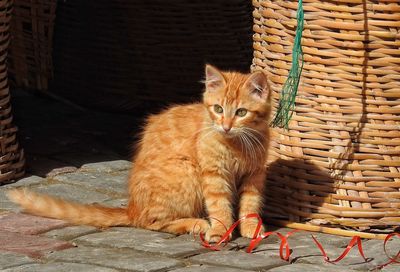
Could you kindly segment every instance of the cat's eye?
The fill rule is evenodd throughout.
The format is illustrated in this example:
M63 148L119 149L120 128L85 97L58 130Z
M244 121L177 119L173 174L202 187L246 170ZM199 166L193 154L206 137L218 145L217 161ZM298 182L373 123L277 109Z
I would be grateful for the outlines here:
M243 117L247 114L247 110L243 108L239 108L236 112L236 115L240 116L238 117Z
M214 105L214 110L215 112L220 114L221 113L223 112L223 108L219 105L215 104L217 105Z

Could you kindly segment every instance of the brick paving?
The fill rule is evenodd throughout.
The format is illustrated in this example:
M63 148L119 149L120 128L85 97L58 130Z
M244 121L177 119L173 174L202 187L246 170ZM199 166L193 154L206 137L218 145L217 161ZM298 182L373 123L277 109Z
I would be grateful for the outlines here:
M31 234L31 235L43 233L55 229L62 228L68 225L66 222L59 220L52 219L34 216L26 214L5 213L0 216L0 230L19 233L26 234Z
M348 257L336 265L326 263L312 241L309 233L296 233L289 241L292 251L290 262L282 261L279 257L279 239L272 237L266 239L251 255L244 251L250 239L236 238L221 251L215 252L204 248L190 234L180 236L134 228L119 227L102 230L87 226L71 226L62 221L21 214L18 208L5 197L5 190L17 187L28 187L32 190L86 203L98 203L111 206L125 206L127 201L126 184L130 163L127 159L128 155L118 152L127 141L126 137L118 138L129 126L121 122L122 117L115 122L115 116L87 111L83 117L81 109L74 109L27 95L17 95L17 106L24 106L24 115L16 109L24 145L27 152L29 165L27 177L16 183L0 186L0 271L162 271L187 272L216 271L220 272L259 271L281 272L298 271L367 271L388 260L383 252L383 241L363 241L364 249L367 256L375 259L366 264L358 254L357 248L353 248ZM326 234L316 234L317 239L322 243L331 258L336 258L341 254L350 239ZM29 115L39 109L43 113L55 110L59 116L56 123L49 118L47 125L53 128L51 132L29 127L42 122L43 114ZM394 255L400 248L400 238L389 243L388 250ZM386 266L382 271L390 272L399 270L399 265ZM107 126L98 127L87 124L98 119ZM273 229L284 234L291 230L284 228ZM106 144L103 136L115 144ZM22 115L29 116L25 122Z

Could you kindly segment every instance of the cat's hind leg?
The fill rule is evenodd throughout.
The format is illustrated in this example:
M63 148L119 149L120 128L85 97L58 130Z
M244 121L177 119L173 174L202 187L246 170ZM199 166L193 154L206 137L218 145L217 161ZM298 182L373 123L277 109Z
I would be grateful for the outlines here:
M180 218L182 219L178 219L168 222L169 223L160 224L160 222L158 222L147 227L149 229L161 231L175 234L196 233L196 234L201 233L206 233L210 226L208 221L204 219L198 218Z

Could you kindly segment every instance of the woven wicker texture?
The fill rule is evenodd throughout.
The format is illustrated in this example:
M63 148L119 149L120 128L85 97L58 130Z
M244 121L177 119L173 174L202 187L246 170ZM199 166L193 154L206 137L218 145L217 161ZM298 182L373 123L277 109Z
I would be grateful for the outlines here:
M12 35L12 41L10 46L9 59L9 75L10 83L16 86L26 88L47 91L49 82L53 74L52 53L54 24L57 1L51 0L14 0L14 6L11 23L10 31Z
M187 0L164 1L160 0L139 1L117 0L88 0L84 1L58 1L54 49L54 85L50 85L52 93L72 100L86 106L96 107L103 110L128 111L138 114L157 109L157 103L168 104L172 102L187 102L198 98L203 86L199 83L203 76L204 63L209 62L222 68L248 71L252 60L252 5L248 0L223 0L219 1Z
M296 102L296 109L288 130L275 129L271 150L266 206L268 216L298 222L304 222L354 228L360 230L387 228L400 224L400 87L400 5L398 0L373 1L369 0L304 0L305 22L302 42L305 62ZM254 1L254 51L253 69L265 69L269 74L274 86L274 104L276 108L280 92L291 65L291 55L296 25L297 1L267 0Z
M12 123L12 119L9 88L8 84L7 67L6 63L7 59L7 51L10 39L9 27L12 9L12 0L0 0L0 23L2 27L0 29L0 48L1 46L0 55L0 185L11 182L23 175L24 157L23 150L19 148L19 146L16 137L17 128Z

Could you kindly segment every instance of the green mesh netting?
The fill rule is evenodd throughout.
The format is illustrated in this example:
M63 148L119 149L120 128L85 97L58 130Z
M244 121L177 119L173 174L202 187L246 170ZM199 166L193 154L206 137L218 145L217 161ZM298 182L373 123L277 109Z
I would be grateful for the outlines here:
M295 101L299 83L302 70L304 62L303 59L303 52L301 46L301 42L302 34L304 23L304 16L302 0L298 1L297 21L297 25L294 43L292 53L292 66L289 72L288 77L285 83L281 92L280 97L279 104L274 118L271 124L274 127L278 127L288 129L288 125L293 113L295 106Z

